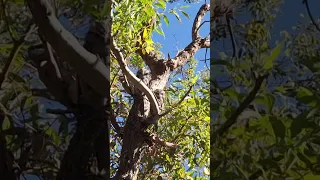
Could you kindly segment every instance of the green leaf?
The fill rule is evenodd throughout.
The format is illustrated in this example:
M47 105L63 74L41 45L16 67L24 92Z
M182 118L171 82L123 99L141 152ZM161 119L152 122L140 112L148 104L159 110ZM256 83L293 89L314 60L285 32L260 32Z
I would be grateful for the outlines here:
M282 119L278 119L275 117L271 117L270 120L273 128L274 134L275 136L281 138L282 140L285 136L286 132L286 128L282 121L280 120Z
M188 5L183 5L185 6L180 6L180 9L185 9L191 7Z
M296 97L298 101L299 101L310 106L312 106L316 105L318 97L314 96L313 92L308 89L304 87L299 87L299 89L297 91Z
M271 112L274 105L275 99L273 95L269 93L268 94L264 96L265 104L267 107L267 111L270 112Z
M6 116L3 121L2 124L2 130L6 130L10 128L11 127L11 123L10 119Z
M15 3L19 5L22 5L26 2L23 0L14 0Z
M191 81L192 84L195 84L197 81L199 77L199 75L196 75Z
M284 45L283 41L282 43L279 43L271 52L269 56L265 57L264 62L264 69L266 70L270 70L274 65L274 63L278 56L279 56Z
M166 153L165 157L168 162L171 162L171 159L170 158Z
M304 162L308 169L312 168L313 165L312 164L309 159L304 156L305 155L300 152L297 152L297 156L298 156L300 160Z
M143 33L143 39L147 39L148 37L148 33L147 28L144 28Z
M154 5L158 7L158 8L165 9L166 7L166 6L165 2L161 1L157 1L159 2Z
M8 75L9 78L14 81L20 83L25 83L26 82L22 77L15 73L10 72Z
M320 175L315 175L311 173L310 173L302 178L304 179L302 180L319 180L320 179Z
M308 111L303 113L302 113L295 118L292 123L290 129L291 134L291 138L293 138L297 136L302 130L306 128L311 127L313 127L309 125L312 125L308 120L306 117L309 113Z
M52 137L54 145L55 144L56 145L60 144L61 140L60 141L60 137L56 131L52 128L48 128L45 133L46 134L51 137Z
M181 10L180 12L187 18L190 19L189 15L184 11Z
M313 92L308 89L304 87L299 87L297 91L297 96L296 94L297 98L300 98L306 96L312 96L313 94Z
M182 23L182 21L179 15L176 11L174 11L172 12L180 23Z
M166 2L163 0L158 0L158 3L162 5L160 6L163 6L165 9L166 5Z
M168 27L169 25L169 20L167 16L165 15L163 15L164 21L165 22Z
M224 91L223 91L227 96L232 98L238 101L239 96L238 92L233 89L229 88L231 89L228 89Z
M162 29L156 28L155 31L159 34L165 37L165 35Z

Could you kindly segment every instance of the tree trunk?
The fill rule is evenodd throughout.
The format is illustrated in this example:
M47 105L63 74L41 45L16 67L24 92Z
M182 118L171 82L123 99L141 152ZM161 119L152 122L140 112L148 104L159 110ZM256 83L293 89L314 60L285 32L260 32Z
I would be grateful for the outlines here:
M122 147L120 159L120 164L116 176L112 179L117 180L136 180L138 176L140 164L141 159L143 155L143 149L148 146L146 141L149 135L145 130L149 127L143 122L149 115L151 110L150 108L150 104L146 96L145 96L137 89L133 91L137 93L133 95L134 99L134 103L129 113L124 130L123 142ZM145 69L138 71L137 76L154 92L157 90L163 90L165 87L168 80L170 71L169 68L165 68L160 72L150 72ZM160 97L163 99L157 99L159 102L163 102L164 97ZM164 106L161 103L160 106Z
M129 180L136 180L138 175L140 162L141 158L142 150L144 146L145 136L145 131L147 127L142 123L143 117L139 114L142 114L139 107L143 102L143 98L140 97L135 97L135 101L131 110L124 129L123 142L122 150L120 160L120 165L117 174L114 179L118 180L122 179Z
M89 177L97 177L97 172L91 172L93 167L98 173L102 173L102 179L110 179L110 164L109 135L109 124L108 115L106 112L110 107L109 98L106 99L96 92L77 75L79 97L78 101L77 128L62 162L59 175L57 179L60 180L66 180L89 179ZM105 64L109 64L108 49L108 39L109 35L105 24L97 22L93 22L87 35L84 46L86 50L94 54L97 54ZM94 157L96 158L97 166L92 165L89 158ZM106 84L103 86L108 86L110 88L110 84ZM110 90L109 90L108 94L110 94Z

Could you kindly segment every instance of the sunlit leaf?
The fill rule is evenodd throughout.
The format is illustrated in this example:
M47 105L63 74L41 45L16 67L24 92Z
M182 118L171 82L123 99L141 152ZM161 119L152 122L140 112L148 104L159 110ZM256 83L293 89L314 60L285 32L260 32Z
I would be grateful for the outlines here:
M264 60L264 69L266 70L270 70L274 65L275 60L277 59L280 54L284 44L283 43L279 43L271 52L269 56L267 56Z
M165 15L163 15L164 22L165 22L168 27L169 25L169 20L167 16Z

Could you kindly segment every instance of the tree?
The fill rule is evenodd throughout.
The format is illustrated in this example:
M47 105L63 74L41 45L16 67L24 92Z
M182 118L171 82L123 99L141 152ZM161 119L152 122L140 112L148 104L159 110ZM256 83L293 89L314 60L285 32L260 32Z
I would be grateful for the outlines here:
M266 1L228 1L232 4L224 4L217 0L213 7L214 15L212 16L214 37L211 44L214 48L218 48L216 43L226 38L231 41L232 53L224 49L212 59L211 64L212 73L211 92L212 103L211 110L214 114L212 119L211 144L211 179L218 179L315 179L319 179L318 160L319 113L318 108L319 102L318 89L319 85L318 76L319 69L317 67L319 57L318 48L319 39L318 22L314 20L307 1L303 2L308 12L308 22L298 24L294 30L282 30L280 39L275 37L279 32L276 21L280 8L290 6L291 1L270 0ZM246 15L249 19L241 17L241 13ZM233 23L232 17L237 20L238 24ZM213 73L220 69L220 73ZM228 11L230 16L225 16Z
M209 110L208 92L204 88L208 86L208 75L204 71L199 77L195 75L196 60L191 57L200 49L209 47L209 36L204 38L199 35L199 29L202 25L203 16L210 10L209 4L204 4L195 18L189 45L172 58L166 58L160 53L158 45L152 41L152 32L164 33L161 28L161 18L164 23L169 24L168 13L177 17L181 21L180 14L189 17L182 9L166 9L166 1L153 2L148 0L126 1L67 1L27 0L25 1L1 1L1 54L3 65L0 81L2 89L1 96L1 116L0 177L9 180L22 176L26 173L37 175L45 179L109 179L109 173L116 179L166 178L171 177L175 179L196 176L208 177L208 164L206 156L209 152L208 138ZM73 27L87 27L88 31L82 38L78 33L82 30L74 31L68 27L68 23ZM196 175L197 167L201 173ZM111 161L109 151L109 145L111 152ZM187 102L187 96L191 97Z
M160 139L165 137L169 140L178 135L180 136L188 131L180 133L174 132L183 125L188 129L195 126L184 122L180 125L179 119L190 119L190 114L183 112L183 110L166 111L166 102L171 102L179 96L182 96L177 105L180 105L184 98L192 89L192 83L197 83L194 77L194 65L190 64L187 73L187 78L185 83L180 82L176 83L172 82L174 72L185 65L200 48L209 48L209 36L203 38L199 36L198 29L204 16L209 10L209 4L204 4L200 9L195 20L190 44L181 51L176 57L170 58L163 57L157 51L156 47L151 38L151 34L154 30L162 34L160 23L160 19L163 19L165 23L169 23L166 13L158 13L158 8L162 11L166 10L164 1L160 1L154 6L152 5L153 1L135 1L131 3L120 2L118 6L115 5L114 20L112 24L114 33L111 43L112 60L116 61L114 69L114 77L120 72L116 69L121 69L120 79L114 78L115 87L112 95L119 109L119 115L123 115L124 126L119 128L117 123L113 124L118 133L120 132L120 138L113 137L121 142L121 153L118 152L117 146L113 147L115 162L119 159L120 163L114 165L118 167L115 177L122 179L137 179L139 170L143 172L140 178L147 178L154 179L163 174L174 179L184 177L185 170L181 162L186 161L177 155L182 152L180 148L176 148L175 142L166 142ZM195 122L195 118L208 116L205 111L194 115L190 121L205 127L206 122ZM150 129L150 125L155 125L161 116L165 117L160 120L159 126L162 130L161 134L155 133ZM167 86L171 84L182 86L179 93L170 90ZM194 108L203 108L206 102L201 102L199 107L191 102L184 104ZM203 147L191 152L194 155L201 153L201 149L207 149L203 139ZM198 94L194 94L195 98L199 100L204 99L198 97L200 94L205 95L205 91ZM169 11L179 19L178 13L173 10ZM137 71L136 75L139 79L136 79L132 71ZM123 114L122 109L130 109ZM141 164L145 165L147 168L140 168ZM158 165L159 172L154 171ZM165 148L171 149L169 154ZM128 100L124 93L130 96ZM118 44L121 44L121 48L117 48ZM169 118L177 122L170 122ZM134 100L131 107L130 101ZM207 162L200 160L202 164ZM175 102L171 106L175 107ZM190 161L195 157L190 157ZM156 158L156 162L151 160ZM190 89L186 92L184 89ZM139 82L140 78L143 83ZM165 96L169 96L166 100ZM165 90L169 91L167 94Z

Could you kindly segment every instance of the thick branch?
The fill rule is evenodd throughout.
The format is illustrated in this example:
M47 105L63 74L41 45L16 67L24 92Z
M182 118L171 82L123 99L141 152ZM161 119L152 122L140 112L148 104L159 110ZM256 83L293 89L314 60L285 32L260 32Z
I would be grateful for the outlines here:
M175 70L177 68L182 66L186 64L189 59L194 56L194 55L199 49L204 48L209 48L210 46L210 35L204 38L201 38L199 34L199 28L201 24L201 21L206 13L210 10L210 6L209 4L206 4L202 5L198 12L196 17L195 18L192 29L192 41L183 51L179 52L177 56L171 59L168 59L167 64L171 71Z
M160 112L159 106L157 101L154 95L150 89L138 78L134 75L134 74L128 67L120 50L116 45L116 44L113 38L111 38L111 49L116 58L123 73L134 86L136 87L147 96L150 102L151 108L152 111L154 116L159 116Z
M194 56L194 55L199 49L204 48L209 48L210 46L209 36L208 36L204 39L198 38L194 41L191 42L185 49L180 52L179 52L177 56L173 58L168 60L167 62L168 68L169 66L171 71L172 71L186 64L189 59Z
M163 59L159 60L157 57L155 52L153 51L148 51L150 52L143 51L144 47L141 45L144 43L137 42L136 45L137 48L136 53L142 58L145 63L150 69L153 75L154 74L158 74L164 71L165 65ZM148 22L150 23L146 23L143 27L140 34L141 42L145 42L145 40L143 37L144 28L147 27L153 27L154 24L156 20L155 21L155 17L154 17Z
M210 4L205 4L201 6L195 18L192 29L192 41L194 41L201 36L199 34L199 30L201 23L202 19L203 19L205 14L210 10Z
M159 136L155 134L151 134L149 137L150 140L155 143L168 148L173 148L177 147L177 144L171 143L172 142L167 142L159 137Z
M110 82L109 76L110 72L108 67L95 55L85 50L73 35L65 29L54 15L53 10L49 3L45 0L27 0L28 5L32 13L35 23L39 26L39 30L44 37L50 44L58 55L63 59L68 60L75 69L87 84L91 87L98 93L104 97L107 97L109 94L109 88L106 84Z

